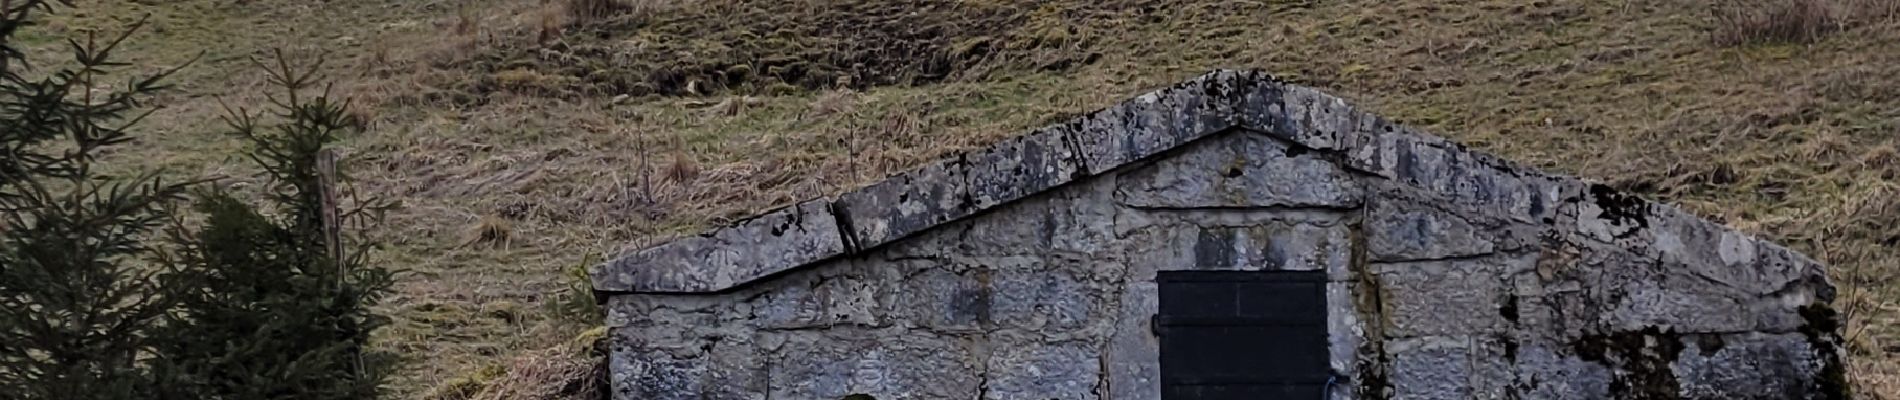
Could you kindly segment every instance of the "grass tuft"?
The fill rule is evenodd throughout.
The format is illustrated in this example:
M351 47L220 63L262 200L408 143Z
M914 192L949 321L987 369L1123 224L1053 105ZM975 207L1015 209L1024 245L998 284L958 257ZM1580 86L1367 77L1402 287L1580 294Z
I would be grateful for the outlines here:
M492 365L478 369L471 373L451 379L439 385L429 393L423 396L423 400L470 400L487 389L492 382L506 374L507 368L497 365Z
M1900 15L1900 0L1768 0L1764 1L1729 1L1715 5L1712 12L1715 26L1712 36L1713 43L1722 46L1735 46L1757 44L1786 43L1805 44L1815 42L1828 35L1859 25L1892 25Z
M628 9L628 5L622 3L618 0L565 0L568 15L572 20L580 22L590 22L610 17ZM653 0L634 0L644 2Z
M498 216L489 215L481 218L469 229L463 244L465 246L484 244L496 245L505 247L511 244L514 230L512 222Z
M1840 22L1833 7L1828 0L1770 0L1743 3L1738 2L1717 6L1714 12L1716 27L1713 37L1716 44L1727 46L1764 43L1810 43L1839 28Z

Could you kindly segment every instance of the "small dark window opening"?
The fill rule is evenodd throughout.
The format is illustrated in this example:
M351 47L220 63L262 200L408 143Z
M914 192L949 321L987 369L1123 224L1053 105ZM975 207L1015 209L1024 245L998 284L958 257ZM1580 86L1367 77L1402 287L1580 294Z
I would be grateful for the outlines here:
M1324 272L1318 271L1165 271L1158 274L1159 312L1154 322L1159 337L1162 395L1163 400L1214 400L1233 399L1258 400L1296 399L1300 400L1323 399L1329 376Z

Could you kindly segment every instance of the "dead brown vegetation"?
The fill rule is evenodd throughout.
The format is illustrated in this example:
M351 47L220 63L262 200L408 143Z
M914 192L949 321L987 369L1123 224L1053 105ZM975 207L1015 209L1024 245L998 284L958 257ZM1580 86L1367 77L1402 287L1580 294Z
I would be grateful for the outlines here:
M565 0L565 8L569 16L575 21L584 22L592 21L615 15L629 7L618 0ZM543 0L544 4L550 0Z
M1765 1L1732 1L1716 4L1712 13L1715 24L1712 39L1716 44L1727 46L1766 43L1810 43L1855 24L1891 23L1896 15L1900 15L1900 1L1890 0L1769 0Z
M1722 45L1735 45L1768 42L1784 42L1805 43L1814 41L1840 26L1837 14L1828 0L1773 0L1743 3L1739 2L1718 6L1714 12L1717 28L1713 37L1716 43Z
M179 170L231 174L216 154L215 111L196 91L256 81L218 68L271 40L312 40L362 58L335 74L378 128L349 142L366 189L408 205L391 216L389 260L414 270L387 306L396 326L378 343L415 356L395 386L398 398L416 398L433 388L472 395L512 369L515 358L562 344L575 329L537 308L570 285L566 272L590 256L644 246L761 210L859 185L963 149L986 144L1214 68L1257 68L1347 97L1366 109L1527 164L1604 181L1800 249L1833 267L1849 341L1850 378L1861 398L1900 398L1900 268L1895 155L1900 115L1900 29L1894 29L1894 0L1831 0L1832 14L1834 27L1805 42L1715 43L1724 28L1706 1L1608 2L1565 0L1238 2L1192 0L1006 1L628 1L618 13L578 22L563 0L465 0L466 19L442 1L332 0L326 8L291 0L258 0L238 9L221 0L174 0L159 8L118 1L129 16L158 11L164 37L133 42L158 46L124 51L171 61L196 52L179 46L228 46L182 76L184 92L148 122L169 133L129 156ZM508 245L461 245L480 235L483 216L507 221ZM252 14L309 26L272 32ZM928 60L951 60L948 75L926 75ZM959 54L958 49L985 57L905 59L901 55ZM312 26L355 38L311 38ZM490 312L503 302L521 305L524 312ZM620 89L646 85L646 97ZM937 38L907 30L941 29Z
M947 2L916 0L869 2L747 1L718 0L695 3L692 7L669 7L664 4L623 4L608 0L569 0L566 6L576 25L562 32L576 39L547 46L514 46L499 53L500 59L480 60L465 67L488 71L530 64L547 73L576 77L569 94L706 95L725 93L782 93L779 84L803 89L848 88L920 84L963 79L981 79L996 70L1061 71L1094 62L1099 56L1094 44L1111 29L1112 16L1160 13L1156 6L1127 1L1085 7L1064 3L1008 2Z

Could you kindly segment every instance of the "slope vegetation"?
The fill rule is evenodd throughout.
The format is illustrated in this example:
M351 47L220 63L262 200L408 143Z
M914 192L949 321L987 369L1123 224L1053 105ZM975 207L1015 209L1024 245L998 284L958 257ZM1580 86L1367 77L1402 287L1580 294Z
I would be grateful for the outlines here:
M399 323L381 341L414 357L396 390L404 397L469 398L547 371L547 355L589 324L562 311L586 308L570 294L570 271L599 255L688 233L765 208L850 187L952 152L980 145L1214 68L1257 68L1343 95L1376 112L1512 159L1606 182L1794 246L1834 266L1855 364L1850 377L1861 396L1900 396L1899 328L1900 217L1900 3L1889 0L1775 0L1728 5L1696 1L1201 1L1177 0L942 1L372 0L177 0L160 3L85 1L49 22L71 34L152 14L150 30L127 49L140 59L173 64L205 51L150 128L158 133L127 163L167 167L178 173L242 175L225 156L235 143L217 134L217 95L242 105L257 78L244 60L272 46L330 51L329 71L373 127L348 145L361 190L405 202L384 230L391 243L382 258L411 270L386 308Z

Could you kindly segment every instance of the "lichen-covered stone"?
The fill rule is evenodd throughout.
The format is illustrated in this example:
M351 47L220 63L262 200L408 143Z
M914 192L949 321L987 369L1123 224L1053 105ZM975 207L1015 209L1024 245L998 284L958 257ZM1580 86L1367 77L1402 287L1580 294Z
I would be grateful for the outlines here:
M1098 359L1099 350L1074 344L1049 344L1036 346L1014 346L1001 348L989 360L985 400L1020 399L1099 399L1096 392L1102 373L1102 364Z
M968 186L973 207L984 209L1032 195L1070 181L1083 174L1080 158L1066 140L1071 131L1060 125L1006 140L987 148L970 154L968 162Z
M967 174L968 162L965 155L931 164L919 169L906 172L839 197L835 206L846 229L845 236L855 248L871 248L974 213L978 210L971 196Z
M802 334L786 342L778 352L783 356L772 359L768 364L751 366L768 371L772 398L835 399L851 394L868 394L880 399L919 399L974 398L979 390L978 369L970 364L974 360L959 343L938 338L932 335L904 335L882 341L866 332L846 334L836 337Z
M1376 265L1384 308L1387 313L1385 333L1392 337L1408 337L1496 333L1505 325L1503 285L1496 272L1498 268L1480 260L1436 261Z
M1183 269L1245 271L1326 271L1336 280L1343 280L1350 257L1349 229L1340 225L1327 226L1299 223L1265 223L1258 225L1239 227L1193 227L1193 263Z
M1685 349L1671 365L1684 399L1794 399L1821 396L1819 383L1810 379L1819 375L1822 363L1804 337L1798 334L1751 333L1740 334L1718 334L1683 338Z
M1327 318L1329 365L1337 376L1351 377L1358 376L1357 365L1357 357L1366 339L1367 330L1360 316L1355 313L1352 307L1329 307ZM1352 297L1356 290L1363 290L1350 283L1342 282L1329 282L1326 287L1326 304L1353 305ZM1355 385L1336 385L1339 390L1333 393L1344 396Z
M768 360L754 346L752 335L739 334L706 337L702 348L706 355L697 361L705 365L701 381L702 398L737 399L763 399L772 385L771 370L759 367Z
M1514 368L1516 372L1516 381L1522 388L1519 398L1565 400L1605 399L1610 398L1611 370L1602 364L1586 361L1561 349L1542 343L1519 344L1515 353Z
M1308 87L1286 86L1280 91L1283 96L1282 103L1285 109L1285 120L1289 125L1284 128L1291 138L1306 146L1323 149L1338 149L1343 137L1354 131L1358 124L1360 115L1352 106L1343 100Z
M1162 338L1154 326L1162 273L1324 271L1325 326L1301 334L1323 343L1331 398L1424 399L1837 399L1843 396L1839 322L1827 305L1835 296L1824 267L1803 255L1659 204L1567 177L1538 173L1368 114L1333 96L1247 72L1219 72L841 195L772 212L714 232L632 252L595 270L596 288L607 297L612 391L615 399L827 399L862 393L880 399L1160 399Z
M1464 337L1436 337L1391 340L1385 348L1390 353L1392 370L1390 384L1393 390L1391 400L1460 399L1472 398L1471 378L1473 373L1469 355L1470 340Z
M1650 224L1652 212L1652 204L1638 197L1620 192L1603 185L1592 185L1589 192L1573 203L1576 208L1576 230L1584 237L1603 242L1632 247L1652 244Z
M1517 357L1518 346L1517 339L1509 335L1481 335L1471 337L1471 346L1468 354L1471 371L1469 382L1471 390L1469 399L1506 399L1517 398L1516 376L1517 370L1513 360Z
M661 352L640 352L636 349L615 349L616 356L610 366L614 398L625 399L690 400L703 398L704 384L702 376L707 365L690 359L677 359Z
M1751 330L1755 328L1756 315L1752 314L1745 297L1736 292L1703 284L1676 274L1657 274L1649 280L1632 281L1615 289L1607 300L1610 307L1606 312L1609 328L1616 330L1633 330L1653 326L1670 328L1680 332L1730 332ZM1795 310L1791 308L1780 311L1790 316L1795 316Z
M1373 261L1398 261L1443 259L1479 256L1493 253L1497 245L1491 237L1481 233L1480 229L1462 217L1444 212L1428 206L1409 204L1404 201L1378 201L1369 206L1366 219L1368 248Z
M948 332L977 331L994 322L992 309L994 291L991 286L993 273L985 270L971 271L961 273L939 268L926 268L912 274L894 288L898 293L893 311L899 319L914 325L937 331Z
M1147 208L1224 208L1281 206L1346 208L1356 206L1361 192L1355 180L1349 178L1344 170L1307 149L1258 135L1224 135L1191 145L1183 153L1169 157L1119 176L1121 184L1116 193L1119 200L1128 206Z
M1160 400L1160 373L1158 339L1153 333L1148 317L1157 314L1158 304L1156 284L1151 281L1125 283L1118 305L1120 309L1105 353L1109 392L1109 398L1120 400Z
M1365 123L1351 147L1345 149L1347 166L1422 190L1426 194L1447 199L1454 203L1481 209L1487 213L1528 223L1548 223L1553 220L1562 200L1574 195L1582 185L1574 180L1521 169L1495 158L1463 150L1462 146L1403 127L1398 127L1378 121Z
M596 290L619 292L633 291L650 292L696 292L721 290L799 265L804 265L843 254L846 249L844 240L826 201L816 199L754 217L706 235L688 237L631 253L592 269L591 275Z
M1023 329L1029 331L1054 333L1079 329L1100 320L1103 316L1100 308L1110 300L1106 291L1083 277L1055 269L1044 269L1040 263L999 271L992 282L991 314L994 322L1000 326Z
M752 320L760 329L797 329L824 326L850 325L873 326L881 325L883 307L879 295L880 288L873 282L859 276L832 276L806 285L789 285L783 290L763 294L755 303Z
M1209 135L1229 130L1241 122L1230 96L1238 95L1243 73L1220 71L1137 97L1121 104L1085 116L1071 123L1076 126L1071 141L1077 146L1090 174L1101 174L1174 148Z

